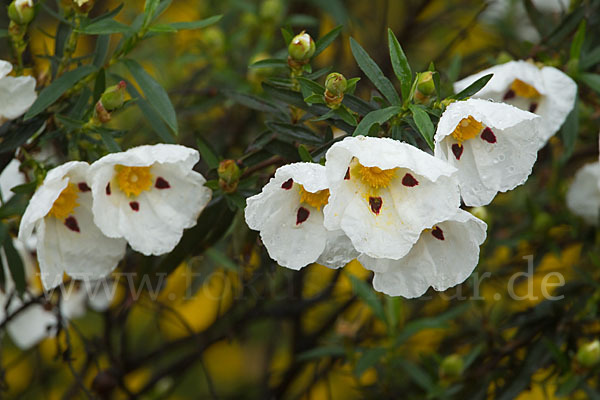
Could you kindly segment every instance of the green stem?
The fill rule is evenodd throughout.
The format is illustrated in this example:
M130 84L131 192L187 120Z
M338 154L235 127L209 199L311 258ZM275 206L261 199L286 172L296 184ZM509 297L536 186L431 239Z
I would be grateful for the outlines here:
M71 57L75 53L79 36L77 29L79 28L81 21L81 17L76 14L74 18L74 27L71 31L69 35L67 43L64 49L62 58L57 69L57 76L60 76L70 64Z

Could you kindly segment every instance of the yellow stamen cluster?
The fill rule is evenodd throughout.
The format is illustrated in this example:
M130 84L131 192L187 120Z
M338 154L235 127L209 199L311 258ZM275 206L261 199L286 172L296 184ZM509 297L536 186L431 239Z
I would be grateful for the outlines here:
M49 213L49 215L61 220L67 218L79 204L77 203L78 193L77 187L73 184L69 183L65 189L64 189L58 197L53 204L52 208Z
M483 128L483 124L475 119L475 118L469 115L467 118L463 118L458 124L452 133L452 137L460 143L467 140L471 139L475 137L480 133Z
M366 167L360 164L359 163L356 169L362 180L362 181L373 188L383 188L387 187L396 174L396 169L381 169L378 167Z
M315 208L319 210L328 203L329 194L329 190L327 189L316 192L310 192L305 189L302 185L299 185L300 198L300 202L306 204Z
M138 196L142 191L149 190L152 186L152 175L150 172L150 167L131 167L120 165L115 165L115 171L117 172L115 178L121 191L129 197L134 196Z
M540 93L532 86L524 82L519 79L515 79L511 85L510 88L516 95L525 98L531 99L539 97Z

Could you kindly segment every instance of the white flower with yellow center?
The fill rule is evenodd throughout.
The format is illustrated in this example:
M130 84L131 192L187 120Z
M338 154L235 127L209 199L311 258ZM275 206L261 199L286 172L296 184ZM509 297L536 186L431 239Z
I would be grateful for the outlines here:
M206 181L202 175L192 169L199 160L199 153L195 150L181 145L157 144L136 147L124 152L110 154L93 163L89 172L89 179L94 199L93 206L94 221L104 234L113 238L125 238L133 249L147 255L158 255L170 252L179 242L185 229L193 227L196 223L199 215L211 199L212 191L203 185Z
M581 217L590 224L595 225L599 225L600 213L600 162L595 162L585 165L576 172L575 177L567 193L566 199L568 208L575 214Z
M397 260L381 258L374 258L364 255L359 256L358 261L366 268L375 272L373 285L376 290L392 296L402 296L408 298L418 297L425 293L430 286L439 291L443 291L460 283L468 278L478 263L479 257L479 247L486 238L486 223L465 211L459 210L454 216L421 232L419 239L406 256Z
M526 181L537 158L537 145L540 117L534 114L506 104L476 99L451 103L440 118L435 137L435 156L448 162L459 170L457 176L462 198L467 206L481 206L489 204L499 191L503 192L512 189Z
M538 142L538 149L544 146L548 139L558 131L573 108L575 103L577 92L577 85L571 78L561 71L553 67L546 66L540 69L534 64L524 61L513 61L495 66L468 77L455 83L454 87L455 91L459 92L478 79L488 74L494 75L484 88L472 97L504 102L541 116L540 131Z
M342 267L358 255L347 238L341 230L329 231L323 226L323 209L329 201L329 188L325 173L325 167L312 163L295 163L280 167L273 178L265 185L260 193L247 199L247 206L245 210L245 219L251 229L258 230L270 256L281 265L296 270L315 262L334 268Z
M35 91L36 81L33 77L26 76L14 77L8 75L12 70L12 65L6 61L0 60L0 125L6 120L16 119L25 113L31 106L38 96Z
M92 194L87 182L87 174L89 167L88 163L72 161L64 164L49 171L43 183L35 192L22 218L19 230L19 239L25 243L36 231L37 239L36 245L43 287L48 290L55 287L62 282L64 272L76 279L97 279L105 277L115 268L125 252L126 244L124 240L110 238L105 236L94 223L92 212Z
M326 171L331 193L329 201L324 210L326 228L332 230L341 229L351 240L356 250L371 257L397 259L406 255L423 230L454 215L459 206L459 191L453 176L457 170L447 163L407 144L390 139L359 136L347 138L333 145L327 152Z

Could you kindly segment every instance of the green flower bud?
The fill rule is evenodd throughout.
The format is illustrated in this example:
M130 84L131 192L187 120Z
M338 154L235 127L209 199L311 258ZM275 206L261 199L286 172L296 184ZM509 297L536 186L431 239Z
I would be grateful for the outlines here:
M109 111L113 111L121 107L125 100L125 92L126 84L123 80L116 85L107 88L100 98L100 101L105 110Z
M32 0L15 0L8 6L8 13L9 19L17 24L21 25L25 25L29 23L34 19L35 15L35 9Z
M239 181L241 177L241 171L237 164L234 160L229 159L221 161L217 170L219 178L219 185L222 190L226 193L232 193L236 191Z
M429 96L435 92L435 85L433 79L433 72L429 71L425 71L427 72L417 73L417 89L421 94L425 96Z
M576 355L576 359L578 363L585 367L590 368L596 365L600 362L600 340L594 340L594 341L583 344L585 345L580 346Z
M439 368L439 374L441 378L457 378L461 376L464 368L464 363L462 357L456 354L452 354L444 358Z
M289 57L290 55L291 59L297 62L308 62L315 52L316 48L315 43L309 34L308 34L303 31L294 37L290 43L288 47Z
M326 90L330 92L332 95L337 96L343 95L347 88L347 80L342 74L338 73L330 73L327 77L325 83Z

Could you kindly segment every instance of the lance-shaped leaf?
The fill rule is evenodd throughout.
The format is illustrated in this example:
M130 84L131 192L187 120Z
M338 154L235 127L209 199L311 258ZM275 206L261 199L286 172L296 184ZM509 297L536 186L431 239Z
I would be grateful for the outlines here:
M411 104L409 107L411 111L416 125L421 135L425 140L431 149L433 150L434 148L433 138L435 129L433 124L427 112L418 106Z
M390 107L370 112L364 117L358 125L352 136L367 135L371 127L375 124L382 124L386 122L401 111L401 107L397 106L392 106Z
M335 28L316 41L315 46L315 53L313 54L313 58L320 54L323 51L335 40L340 33L344 26L340 25Z
M476 93L484 87L489 81L492 78L493 74L489 74L482 77L477 80L460 92L450 97L453 99L462 100L471 96Z
M409 95L412 83L412 72L406 56L399 42L391 29L388 29L388 41L390 56L390 58L394 72L401 84L402 98L406 101Z

